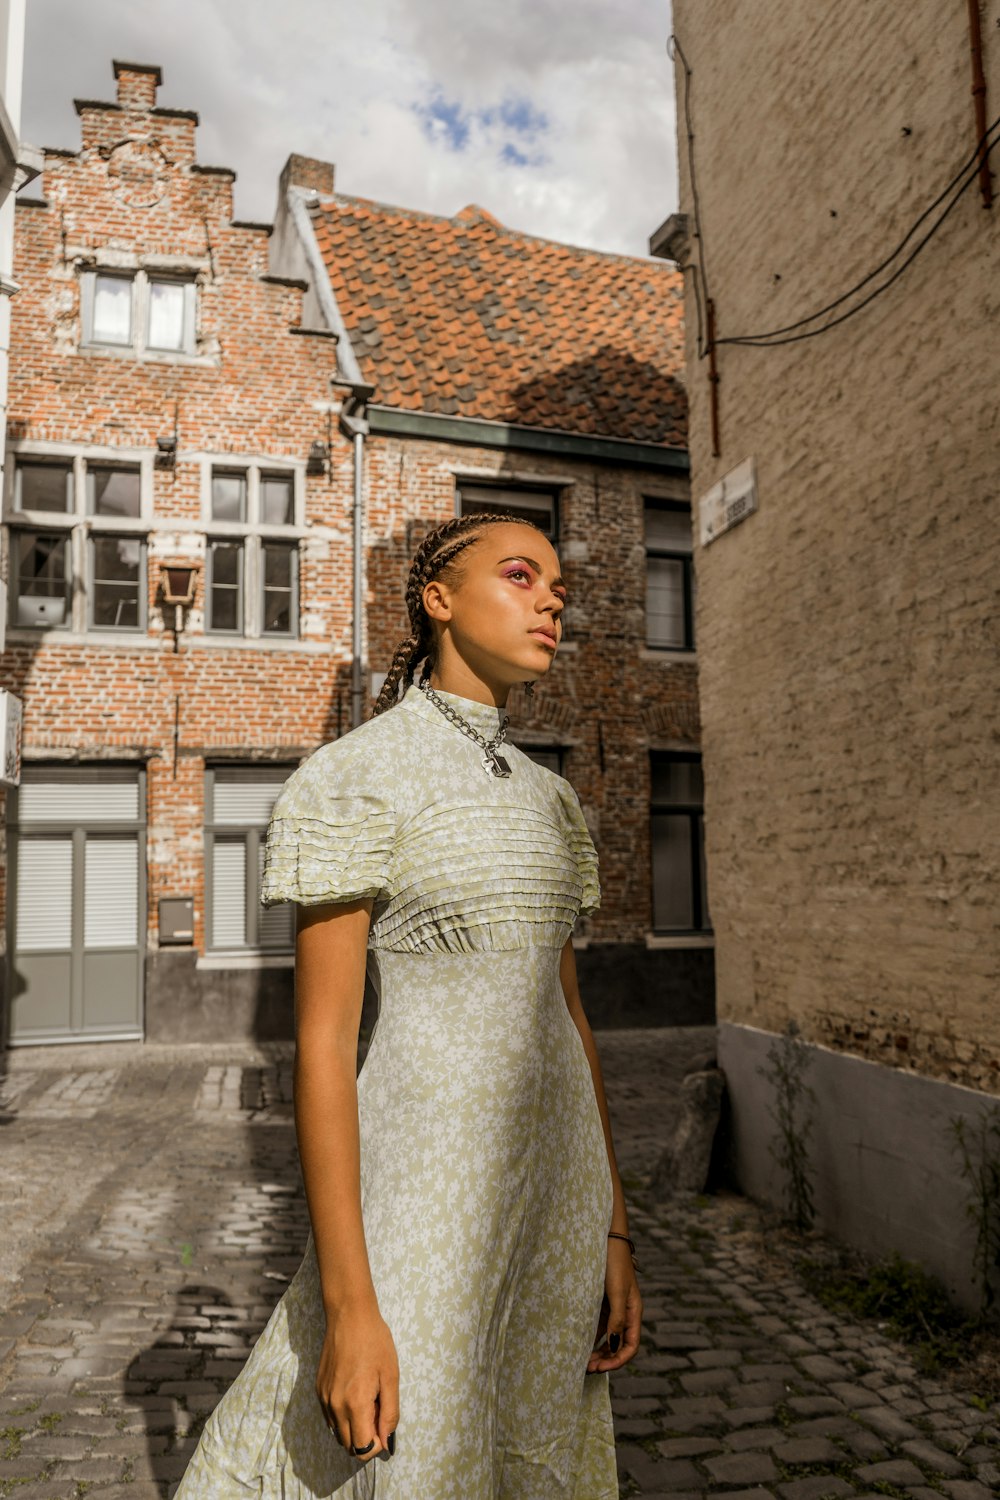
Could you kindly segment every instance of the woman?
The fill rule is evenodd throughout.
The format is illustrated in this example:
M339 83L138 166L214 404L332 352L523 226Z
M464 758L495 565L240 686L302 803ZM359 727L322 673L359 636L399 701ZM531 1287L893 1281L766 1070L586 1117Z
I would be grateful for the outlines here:
M556 657L566 596L555 551L538 528L498 514L450 520L427 537L414 558L405 595L412 633L399 645L370 721L314 754L282 789L269 828L264 900L297 902L295 1108L300 1154L313 1233L303 1262L239 1377L210 1418L175 1500L261 1495L289 1500L611 1500L618 1495L607 1373L631 1360L638 1346L641 1304L598 1058L579 998L571 940L574 919L599 904L596 857L575 793L565 781L504 743L508 689L543 677ZM381 1002L365 1067L354 1076L366 965Z

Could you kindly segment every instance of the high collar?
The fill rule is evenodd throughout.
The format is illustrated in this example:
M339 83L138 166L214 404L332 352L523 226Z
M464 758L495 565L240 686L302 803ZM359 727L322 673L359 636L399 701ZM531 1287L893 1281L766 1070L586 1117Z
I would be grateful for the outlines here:
M498 731L504 710L465 697L435 689L436 694L457 714L486 739L491 739ZM429 720L436 721L443 726L457 729L414 682L407 689L400 703Z

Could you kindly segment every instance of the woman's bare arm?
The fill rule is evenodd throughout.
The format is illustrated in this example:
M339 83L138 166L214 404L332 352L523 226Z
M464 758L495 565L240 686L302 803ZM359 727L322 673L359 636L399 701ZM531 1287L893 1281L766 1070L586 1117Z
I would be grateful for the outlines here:
M367 1458L387 1447L398 1416L398 1369L392 1338L381 1317L369 1265L361 1211L359 1126L356 1079L357 1047L365 980L366 949L372 902L364 901L299 909L296 949L296 1044L294 1082L295 1116L300 1158L318 1264L327 1331L317 1379L317 1392L328 1421L345 1447L365 1448L374 1439Z
M622 1239L610 1238L608 1244L608 1261L606 1283L607 1308L601 1332L607 1335L608 1353L593 1353L588 1367L589 1371L616 1369L630 1360L638 1350L642 1305L628 1246ZM570 938L563 947L560 963L560 979L568 1010L579 1032L590 1066L598 1108L602 1124L613 1186L612 1230L628 1236L627 1209L613 1143L610 1119L599 1056L592 1032L584 1011L577 977L574 951Z

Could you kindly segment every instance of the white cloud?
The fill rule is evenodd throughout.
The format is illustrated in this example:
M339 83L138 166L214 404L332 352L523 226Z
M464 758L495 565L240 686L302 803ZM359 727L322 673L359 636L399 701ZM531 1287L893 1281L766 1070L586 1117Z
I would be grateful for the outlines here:
M72 97L113 98L112 57L162 64L165 81L159 102L200 111L199 159L237 169L237 214L245 219L271 218L278 172L291 151L335 161L342 191L448 215L474 200L516 229L610 250L644 253L649 232L677 205L672 76L665 52L670 12L645 0L477 0L371 0L363 7L334 0L195 0L103 0L32 0L29 11L22 135L34 144L74 146L79 138Z

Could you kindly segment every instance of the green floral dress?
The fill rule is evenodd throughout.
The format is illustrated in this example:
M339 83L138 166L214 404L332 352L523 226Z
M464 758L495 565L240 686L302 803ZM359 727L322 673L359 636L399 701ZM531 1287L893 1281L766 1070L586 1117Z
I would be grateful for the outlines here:
M600 1315L612 1203L610 1171L588 1061L559 984L559 957L577 916L598 906L597 858L575 794L566 781L507 746L509 780L487 774L480 749L412 685L399 705L314 754L288 781L275 806L268 837L263 899L311 904L374 898L367 967L380 999L377 1027L358 1082L363 1223L379 1308L394 1337L400 1365L400 1408L395 1457L360 1463L343 1450L325 1425L313 1387L325 1326L313 1245L241 1372L210 1418L174 1500L319 1500L616 1500L618 1489L607 1374L585 1372ZM497 730L498 710L453 694L440 695L488 739Z

